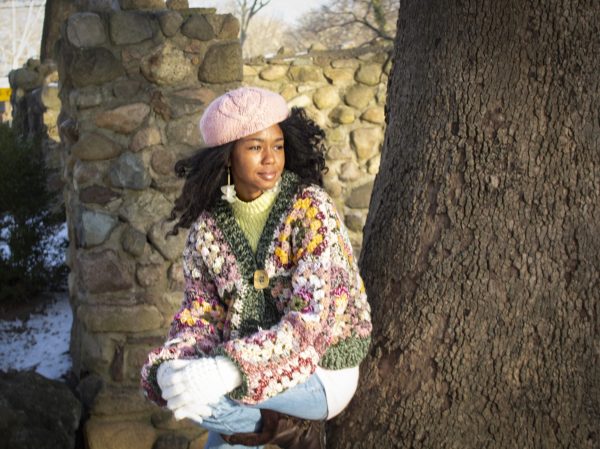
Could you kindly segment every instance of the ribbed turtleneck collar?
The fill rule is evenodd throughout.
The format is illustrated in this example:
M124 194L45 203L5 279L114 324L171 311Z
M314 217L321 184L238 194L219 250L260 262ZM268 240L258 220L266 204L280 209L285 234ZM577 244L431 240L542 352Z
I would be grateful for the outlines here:
M236 196L235 201L231 205L235 215L247 217L254 215L263 213L271 208L279 192L281 180L279 180L275 187L264 192L257 198L248 202L243 201Z

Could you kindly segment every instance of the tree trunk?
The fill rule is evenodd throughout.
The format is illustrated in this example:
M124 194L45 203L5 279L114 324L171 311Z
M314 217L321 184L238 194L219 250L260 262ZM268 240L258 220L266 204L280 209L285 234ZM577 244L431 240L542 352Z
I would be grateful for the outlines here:
M361 266L373 310L374 342L369 356L362 366L359 390L348 410L329 427L329 448L600 448L600 422L600 2L593 0L409 0L401 2L393 73L388 94L387 131L380 171L376 180L365 231Z
M46 0L44 21L42 35L40 55L40 59L43 61L47 59L54 59L54 46L56 42L60 37L60 28L69 15L77 11L76 5L74 0Z

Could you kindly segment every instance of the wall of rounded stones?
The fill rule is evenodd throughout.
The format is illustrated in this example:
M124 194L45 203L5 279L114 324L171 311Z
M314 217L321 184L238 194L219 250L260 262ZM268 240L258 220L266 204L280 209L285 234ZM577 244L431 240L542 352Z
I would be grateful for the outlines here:
M79 389L91 416L84 429L89 448L116 448L187 447L190 442L200 448L203 430L189 422L176 423L169 414L145 401L139 389L139 371L148 351L163 342L172 316L182 300L183 283L180 259L186 232L173 237L164 237L174 223L167 220L183 182L174 176L173 166L177 160L191 154L202 145L197 122L207 104L218 95L239 86L243 73L238 21L231 15L216 15L214 9L187 9L187 2L152 0L122 0L119 9L93 8L70 15L61 29L61 37L56 46L62 108L58 122L63 151L64 194L70 241L66 260L70 268L69 291L75 315L71 350L75 374L82 376Z
M326 188L333 197L349 231L355 250L359 253L362 242L362 230L366 219L374 178L378 171L385 128L385 108L387 82L391 67L391 47L371 46L363 48L337 51L313 50L301 55L277 55L273 57L244 61L244 84L261 86L281 93L290 105L305 108L309 116L325 129L327 142L326 164L329 170L324 179Z

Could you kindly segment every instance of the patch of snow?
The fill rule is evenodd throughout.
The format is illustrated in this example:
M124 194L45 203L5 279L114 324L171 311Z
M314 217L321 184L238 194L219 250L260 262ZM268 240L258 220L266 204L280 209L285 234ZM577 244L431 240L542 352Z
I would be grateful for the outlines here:
M41 313L34 313L24 322L18 319L13 321L0 321L0 370L5 371L13 369L20 371L33 370L50 379L60 379L70 370L72 363L69 352L70 336L73 318L67 292L54 295L54 299Z
M46 265L52 267L62 265L65 263L65 250L63 245L68 239L67 222L61 224L61 226L57 228L55 233L47 238L43 245L46 249L45 260Z

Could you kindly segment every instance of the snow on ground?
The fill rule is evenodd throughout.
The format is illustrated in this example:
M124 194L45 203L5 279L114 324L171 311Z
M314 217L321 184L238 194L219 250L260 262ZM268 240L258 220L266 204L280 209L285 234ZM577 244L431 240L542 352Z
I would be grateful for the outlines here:
M50 379L59 379L71 369L71 358L69 354L70 333L73 319L67 292L54 294L52 301L40 313L32 313L28 319L24 322L18 319L11 321L0 320L0 371L14 370L23 371L33 369L42 375Z

